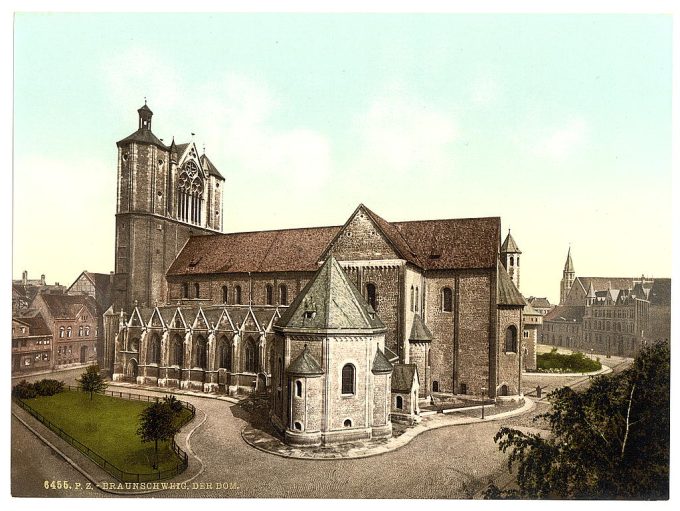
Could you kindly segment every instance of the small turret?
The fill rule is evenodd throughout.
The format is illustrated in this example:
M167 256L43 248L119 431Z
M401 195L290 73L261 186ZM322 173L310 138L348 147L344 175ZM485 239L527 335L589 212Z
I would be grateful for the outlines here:
M153 114L152 110L147 106L146 99L145 104L138 110L139 118L139 129L151 130L151 121Z
M501 258L501 262L515 285L519 290L520 280L520 276L519 271L521 250L518 247L509 229L507 236L501 247L500 254Z

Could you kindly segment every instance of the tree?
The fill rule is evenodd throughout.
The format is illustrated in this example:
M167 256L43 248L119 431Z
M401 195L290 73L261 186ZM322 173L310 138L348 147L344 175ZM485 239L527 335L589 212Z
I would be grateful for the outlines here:
M180 429L176 424L176 414L167 401L153 403L140 414L140 422L136 433L141 437L142 442L154 442L154 462L151 468L158 469L158 441L171 440Z
M509 470L516 466L517 490L502 491L492 484L487 490L486 498L563 498L586 499L667 499L669 494L670 397L670 348L666 341L642 349L630 368L614 375L606 375L593 378L590 386L585 391L577 392L567 386L557 389L548 396L552 405L551 411L536 417L546 419L552 432L547 438L506 427L501 428L494 438L502 452L509 452L508 465Z
M83 392L90 392L90 399L92 400L94 393L102 393L108 386L101 374L98 365L90 365L77 381L78 385Z

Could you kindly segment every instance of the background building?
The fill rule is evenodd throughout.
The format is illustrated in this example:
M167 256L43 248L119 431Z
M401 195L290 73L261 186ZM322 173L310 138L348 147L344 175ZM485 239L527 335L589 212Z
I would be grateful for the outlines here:
M53 364L52 341L52 334L40 313L32 309L20 317L12 317L12 376L27 373L31 373L51 369Z

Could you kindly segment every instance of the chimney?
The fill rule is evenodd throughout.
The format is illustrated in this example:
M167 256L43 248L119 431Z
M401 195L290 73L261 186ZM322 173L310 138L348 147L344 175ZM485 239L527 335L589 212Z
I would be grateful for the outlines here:
M41 286L45 286L46 285L45 278L45 274L42 274L40 280L40 284Z
M28 275L28 273L25 269L22 273L22 285L25 286L27 285Z
M114 281L114 271L110 271L109 276L110 274L110 285L113 285Z

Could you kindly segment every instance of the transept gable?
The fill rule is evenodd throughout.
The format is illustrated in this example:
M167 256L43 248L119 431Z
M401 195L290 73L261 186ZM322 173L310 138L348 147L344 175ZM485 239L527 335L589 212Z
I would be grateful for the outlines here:
M262 332L263 330L260 325L252 309L253 308L248 308L248 311L240 327L240 330L246 332Z
M196 166L199 175L202 180L207 179L207 173L202 163L197 149L195 143L191 142L192 143L178 145L177 148L182 152L178 152L177 157L177 164L179 173L186 169L189 162L193 162Z
M320 257L320 262L324 261L330 254L339 260L386 259L407 259L399 250L385 231L386 221L380 222L381 219L362 204L360 204L340 230Z
M146 325L137 306L135 306L133 310L127 323L127 327L145 327Z
M192 330L210 330L211 326L206 317L201 307L199 307L198 311L192 325Z
M152 312L151 316L147 323L149 327L167 329L166 324L158 308L159 307L155 307Z
M183 329L187 330L189 328L187 323L181 310L178 306L174 313L170 322L170 328Z

